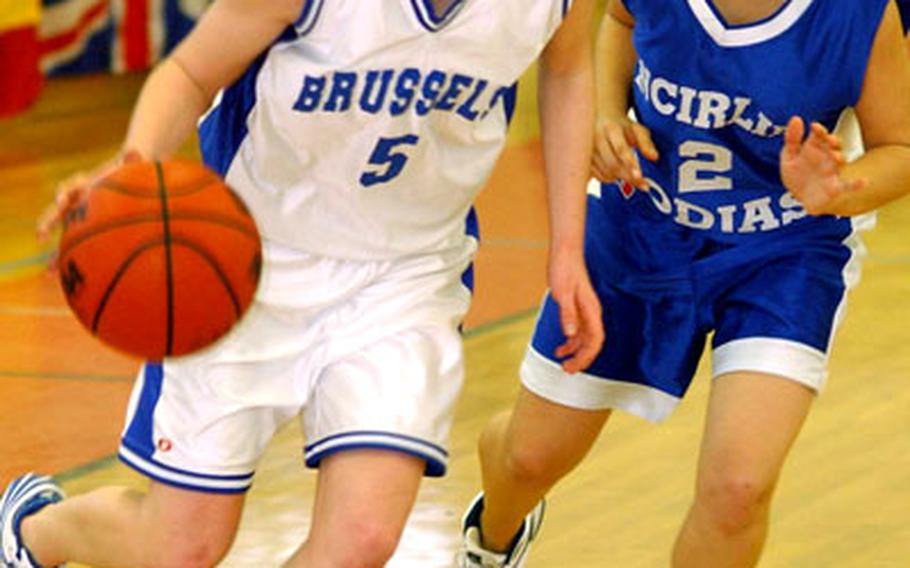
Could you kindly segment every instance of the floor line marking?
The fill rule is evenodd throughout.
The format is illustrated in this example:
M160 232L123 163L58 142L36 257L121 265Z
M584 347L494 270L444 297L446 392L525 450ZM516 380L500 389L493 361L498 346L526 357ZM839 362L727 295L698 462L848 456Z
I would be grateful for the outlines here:
M65 373L51 372L21 371L0 369L0 380L23 379L55 380L62 381L103 382L129 382L135 380L135 375L108 375L84 373ZM137 362L137 370L139 365Z

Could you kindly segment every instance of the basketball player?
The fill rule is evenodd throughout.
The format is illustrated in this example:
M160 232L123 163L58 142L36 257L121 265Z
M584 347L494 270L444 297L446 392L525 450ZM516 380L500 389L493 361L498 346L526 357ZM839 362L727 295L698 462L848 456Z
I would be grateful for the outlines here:
M463 567L519 566L542 519L544 493L581 461L615 408L655 422L667 418L686 391L709 333L713 332L713 381L698 466L696 495L674 546L674 567L743 567L757 564L768 529L770 501L784 461L825 378L831 340L842 313L846 291L858 279L859 230L868 224L868 213L910 191L910 58L902 40L900 19L894 0L661 0L611 0L599 37L596 61L599 115L593 171L603 183L589 198L585 251L589 272L602 303L606 336L605 347L585 373L566 373L556 348L564 339L553 299L545 299L521 372L523 388L512 412L490 421L480 440L484 493L470 505L464 520ZM855 107L867 152L851 164L844 161L838 138L828 133L846 107ZM626 117L630 103L640 123Z
M602 337L598 302L585 273L582 244L585 190L593 137L593 86L590 51L591 0L276 0L217 0L192 33L148 79L136 107L123 148L151 160L171 155L198 122L203 156L245 198L264 235L265 270L256 302L238 328L213 348L185 358L147 363L135 387L120 448L121 459L151 479L147 494L112 487L64 500L50 478L23 476L7 489L0 512L3 566L53 566L70 560L95 566L213 566L229 550L258 458L277 427L302 412L306 464L319 470L310 534L286 565L313 567L379 567L392 556L423 476L440 476L446 471L446 440L463 373L459 326L471 296L463 278L477 245L471 202L487 178L502 147L518 75L541 54L541 110L552 223L550 282L563 309L569 370L583 368L598 351ZM45 233L85 191L83 180L66 187L40 228Z

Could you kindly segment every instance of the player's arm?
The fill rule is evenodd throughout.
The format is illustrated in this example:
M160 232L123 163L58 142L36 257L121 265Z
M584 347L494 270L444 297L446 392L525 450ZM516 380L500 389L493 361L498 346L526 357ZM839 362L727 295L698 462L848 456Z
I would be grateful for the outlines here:
M842 194L834 212L840 215L853 215L875 209L910 192L910 91L910 54L906 48L900 17L896 5L892 2L887 8L872 48L861 97L855 109L867 151L862 157L844 167L842 174L845 179L866 179L868 183L864 190Z
M595 51L596 110L595 144L592 167L595 178L605 182L621 179L643 189L647 188L639 163L632 149L637 148L645 158L653 161L658 158L658 153L651 139L650 132L646 127L630 119L628 115L630 86L637 58L632 39L632 33L635 23L634 18L620 0L610 0L598 34Z
M866 150L863 156L851 163L842 165L837 141L831 139L820 125L814 124L807 140L801 144L803 126L799 120L790 120L782 154L782 175L786 186L810 213L852 216L873 210L910 192L910 96L910 56L903 36L900 18L895 2L891 2L887 7L872 47L860 99L855 108L860 125ZM832 167L831 160L824 157L833 150L837 163Z
M174 152L192 132L198 119L208 107L217 92L237 79L256 57L298 16L304 0L217 0L206 12L189 35L177 47L151 74L145 84L134 110L124 147L138 152L145 158L154 159L164 157Z
M591 51L591 28L593 16L593 0L575 0L564 21L541 55L539 70L539 102L545 170L547 180L550 224L549 281L552 296L560 306L563 329L569 341L556 351L559 357L570 357L562 365L569 372L576 372L587 367L599 351L603 341L603 331L599 303L588 278L584 262L584 232L587 182L589 178L593 129L593 75Z
M171 155L192 132L198 119L206 110L217 92L234 81L265 48L289 25L295 20L303 6L303 0L216 0L205 13L191 32L177 47L172 54L157 66L147 79L134 108L127 134L121 150L113 159L90 172L78 174L63 182L58 189L55 201L42 215L38 222L38 238L46 238L59 223L65 212L84 197L90 183L123 162L138 159L160 159Z

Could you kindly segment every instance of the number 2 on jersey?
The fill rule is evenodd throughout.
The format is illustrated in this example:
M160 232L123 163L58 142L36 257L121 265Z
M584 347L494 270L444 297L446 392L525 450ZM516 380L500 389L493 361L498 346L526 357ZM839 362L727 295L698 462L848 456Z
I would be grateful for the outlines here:
M731 171L733 155L729 149L719 145L690 140L679 145L679 156L684 159L679 168L678 193L724 190L728 190L733 188L732 178L726 175L721 175Z
M379 139L367 163L377 167L364 171L361 175L359 181L364 187L368 187L387 182L399 175L405 166L409 157L401 146L414 146L419 142L419 136L412 134L402 136Z

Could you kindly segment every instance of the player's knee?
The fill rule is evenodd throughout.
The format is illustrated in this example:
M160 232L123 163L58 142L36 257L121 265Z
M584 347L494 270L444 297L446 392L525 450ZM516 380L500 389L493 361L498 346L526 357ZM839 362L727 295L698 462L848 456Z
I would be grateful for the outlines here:
M341 568L380 568L386 565L393 554L398 544L400 536L400 531L393 527L389 527L387 523L366 520L358 523L346 532L344 546L334 547L334 551L339 555L332 564Z
M568 469L559 456L542 451L538 448L534 448L530 446L510 447L505 456L506 465L513 480L521 484L527 485L548 486L557 481Z
M714 528L724 534L738 534L754 526L766 517L773 490L773 483L769 483L747 475L723 475L701 484L696 498L697 504L707 516Z
M144 568L213 568L226 554L230 544L197 542L172 542L166 547L153 552L144 564Z

